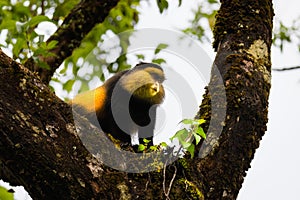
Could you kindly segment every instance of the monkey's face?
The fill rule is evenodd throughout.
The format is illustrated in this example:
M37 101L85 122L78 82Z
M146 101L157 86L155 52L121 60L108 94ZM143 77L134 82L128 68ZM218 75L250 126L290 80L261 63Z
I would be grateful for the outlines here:
M164 95L164 89L162 85L162 83L165 79L164 73L162 69L159 67L155 65L151 65L143 64L147 66L138 66L133 69L123 76L120 81L121 81L121 86L127 91L135 97L140 99L143 100L147 101L152 104L159 104L163 101Z
M137 98L145 100L151 103L152 104L159 104L163 101L164 95L164 90L163 85L158 82L154 82L156 83L152 83L144 85L138 88L133 92L133 96Z

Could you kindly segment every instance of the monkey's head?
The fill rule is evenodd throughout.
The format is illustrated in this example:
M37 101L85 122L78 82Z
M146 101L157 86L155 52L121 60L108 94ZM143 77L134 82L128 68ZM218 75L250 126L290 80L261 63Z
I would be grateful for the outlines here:
M164 73L163 69L159 66L155 64L147 63L140 63L123 75L120 81L121 86L128 92L133 95L133 97L146 101L151 104L159 104L163 102L164 96L164 89L162 83L165 79Z

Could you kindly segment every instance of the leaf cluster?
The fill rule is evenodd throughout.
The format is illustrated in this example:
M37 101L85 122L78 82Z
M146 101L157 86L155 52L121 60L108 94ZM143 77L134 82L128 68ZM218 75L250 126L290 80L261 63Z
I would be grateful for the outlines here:
M282 21L276 21L275 23L275 27L273 33L273 45L279 48L282 52L284 48L284 44L289 43L293 43L297 45L298 47L298 51L300 51L300 36L299 32L300 28L299 18L295 20L294 20L291 25L287 25Z
M73 7L75 5L80 1L76 0L65 1L53 0L47 0L43 1L37 0L28 1L24 0L11 1L7 0L1 0L0 3L1 10L0 11L0 34L5 37L5 41L0 44L1 48L6 48L12 51L12 55L14 59L24 64L30 56L43 67L48 67L37 58L41 56L45 57L54 55L48 51L54 48L57 43L53 41L48 44L45 41L45 35L38 32L38 25L44 22L51 23L54 28L58 26Z
M160 13L163 13L164 11L164 10L168 9L169 4L167 0L156 0L158 8L159 8ZM179 1L179 5L177 6L181 6L182 2L182 0L177 0Z
M138 147L138 151L141 152L147 153L150 152L159 151L168 146L165 142L163 142L157 145L152 145L150 146L149 144L150 142L151 141L144 138L143 140L144 144L139 144Z
M152 58L150 59L152 63L156 63L156 64L160 65L167 62L166 61L166 60L160 56L159 55L160 52L165 49L168 48L169 45L164 43L159 43L161 44L158 44L156 48L155 47L154 52ZM141 53L142 54L137 54L135 55L139 61L140 59L141 61L146 60L146 55Z
M209 32L209 27L212 31L214 26L215 20L215 16L220 5L219 1L213 0L207 0L209 1L204 1L199 4L196 9L193 10L194 15L193 19L189 21L189 25L184 29L182 31L187 34L193 37L202 42L205 40L209 41L210 36L211 32Z
M74 90L74 87L78 87L78 93L91 89L88 81L93 80L104 81L110 73L115 73L122 70L130 68L131 66L127 64L127 59L126 54L128 47L130 44L129 38L131 34L128 30L132 30L139 20L138 15L137 7L139 4L139 0L121 0L116 7L111 10L103 23L96 25L82 41L80 47L74 50L71 56L65 60L64 65L60 67L60 68L56 74L56 78L52 79L52 84L57 83L63 83L63 89L68 93ZM104 40L108 40L109 45L104 44ZM77 81L70 80L70 76L73 80L75 76ZM80 83L79 88L76 84L76 82Z
M179 142L185 150L189 152L192 158L194 157L195 147L195 145L199 144L201 138L206 139L206 135L202 127L201 128L201 124L205 123L205 120L203 119L185 119L180 122L185 125L189 125L189 128L184 128L176 132L176 134L172 137L170 138L171 140L178 139ZM195 140L195 144L194 145L193 141Z

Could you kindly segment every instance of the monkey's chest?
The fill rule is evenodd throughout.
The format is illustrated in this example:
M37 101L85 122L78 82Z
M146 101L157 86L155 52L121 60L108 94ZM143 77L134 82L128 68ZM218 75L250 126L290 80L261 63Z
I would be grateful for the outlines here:
M149 124L151 120L151 117L154 117L152 113L153 109L155 109L155 105L151 105L146 102L134 99L131 99L129 103L129 112L130 116L135 123L140 126L145 126Z

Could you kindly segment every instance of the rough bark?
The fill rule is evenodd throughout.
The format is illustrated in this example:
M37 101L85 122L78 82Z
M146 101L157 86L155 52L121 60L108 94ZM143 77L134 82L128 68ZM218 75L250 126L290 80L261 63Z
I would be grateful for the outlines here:
M65 19L62 25L58 29L47 41L47 43L54 41L58 41L57 46L50 51L56 56L42 57L38 58L42 60L50 67L50 69L42 68L37 65L32 58L28 60L25 64L26 67L33 71L37 71L41 79L44 83L48 84L55 71L62 63L66 58L70 56L75 48L79 47L82 40L91 30L96 24L103 22L108 15L110 10L118 4L119 0L96 0L98 1L90 0L82 0L70 13Z
M203 176L204 192L206 199L235 199L242 185L246 172L250 167L255 151L259 147L259 143L266 130L268 107L268 98L270 89L271 77L271 72L270 51L272 40L272 26L273 12L271 0L264 0L260 1L252 0L248 1L244 0L237 1L223 0L221 7L217 15L214 33L215 40L214 47L217 52L212 72L211 80L207 90L199 113L197 117L220 123L210 124L208 135L208 139L202 144L202 148L200 154L207 149L212 149L208 155L197 164L197 169ZM221 95L225 87L226 95L226 104L219 104L214 113L207 105L213 101L218 102L224 102ZM217 138L215 130L220 124L223 128L219 138ZM226 106L226 117L222 120L219 111Z
M74 190L81 190L83 197L90 199L92 194L94 193L91 182L93 176L87 164L89 159L87 151L80 144L80 140L76 138L74 125L72 125L70 110L66 104L58 100L53 93L32 74L27 69L12 61L9 68L1 68L0 78L1 92L0 105L1 115L0 119L1 133L0 151L1 159L1 169L0 174L1 178L15 185L23 185L34 199L59 199L62 197L74 198Z
M99 133L86 119L79 120L76 129L73 119L78 117L67 104L56 97L31 71L10 59L0 50L1 63L6 63L0 66L0 112L0 178L14 185L23 185L33 199L163 199L166 195L173 176L182 166L176 167L174 164L166 167L166 172L162 172L164 163L158 163L155 171L148 173L127 173L110 168L94 157L86 148L93 151L93 147L85 146L82 143L85 138L80 135L87 134L89 138ZM138 165L139 159L134 157L133 165L119 155L110 155L110 158L126 168L131 169ZM182 171L180 173L181 181L177 183L180 193L175 190L169 196L175 196L181 199L186 197ZM92 142L107 145L101 136L95 142L92 137ZM103 156L111 152L98 152ZM104 146L100 150L112 149Z
M197 117L207 119L206 127L208 138L197 147L199 157L192 159L188 157L180 159L164 168L162 163L158 164L156 170L146 173L127 173L112 169L96 159L86 148L78 136L86 132L92 135L95 129L84 120L76 130L70 106L58 99L31 71L10 59L0 50L0 151L0 178L15 185L23 185L33 199L195 199L236 199L253 156L266 129L269 90L270 86L270 56L271 36L273 12L271 0L250 0L231 1L227 0L222 2L216 21L214 46L217 52L212 72L211 80L208 86L199 112ZM221 130L219 137L217 130ZM224 109L226 115L222 116Z

